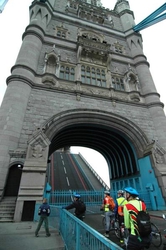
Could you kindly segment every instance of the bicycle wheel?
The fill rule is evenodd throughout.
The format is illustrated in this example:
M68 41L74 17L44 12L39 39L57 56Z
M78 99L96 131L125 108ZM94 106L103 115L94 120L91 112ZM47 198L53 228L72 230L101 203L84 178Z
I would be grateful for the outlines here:
M115 235L119 240L120 238L120 228L116 228L114 229Z
M161 246L162 242L162 238L161 233L158 228L154 223L151 223L152 232L151 233L151 243L156 247L157 247Z

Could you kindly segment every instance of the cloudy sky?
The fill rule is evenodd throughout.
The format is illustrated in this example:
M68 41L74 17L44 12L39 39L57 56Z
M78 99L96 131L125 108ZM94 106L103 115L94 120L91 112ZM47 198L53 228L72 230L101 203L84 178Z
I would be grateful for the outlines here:
M4 11L0 15L0 35L1 33L0 44L1 51L0 58L0 67L1 71L0 76L0 105L1 103L5 92L6 86L6 79L10 74L10 69L15 63L22 41L22 35L25 29L29 22L29 7L32 1L33 0L9 0L5 7ZM166 64L166 38L165 34L166 26L166 22L165 20L161 22L143 30L141 32L143 39L143 43L144 53L147 59L150 64L150 70L156 86L157 90L161 97L161 101L166 104L166 80L165 76ZM154 1L146 0L129 0L130 8L134 13L135 19L136 25L166 2L164 0L152 0ZM83 156L84 156L107 183L109 183L108 178L107 165L104 159L99 155L93 151L92 152L86 149L76 148L78 149L73 149L73 152L81 152ZM102 0L103 6L112 9L113 9L117 0ZM102 168L102 174L100 170L102 166ZM164 108L165 112L166 112L166 107ZM103 171L104 167L106 171Z

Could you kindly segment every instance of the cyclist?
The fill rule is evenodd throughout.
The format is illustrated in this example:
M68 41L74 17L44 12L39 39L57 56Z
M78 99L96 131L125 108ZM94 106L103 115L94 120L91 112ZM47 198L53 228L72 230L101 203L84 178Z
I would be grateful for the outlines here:
M106 223L105 232L104 236L108 238L109 238L110 223L111 219L115 218L114 217L114 213L113 211L115 207L115 203L113 199L110 195L110 190L109 192L108 190L104 192L104 197L102 207L101 209L104 210L105 214L105 219Z
M120 228L123 222L124 224L124 217L123 210L124 206L127 202L126 198L124 196L124 191L122 190L118 190L117 195L118 196L115 202L115 208L114 213L115 211L115 217L118 221L119 222L119 226ZM122 232L120 229L120 242L122 245L124 241L123 239Z
M138 191L131 187L127 187L123 190L125 190L125 198L127 199L128 203L124 205L124 211L123 209L124 215L124 220L125 228L128 229L129 235L128 234L127 245L127 250L142 250L145 248L143 247L149 248L150 244L150 236L144 237L145 238L140 237L136 221L136 213L137 215L138 211L145 210L146 212L146 206L144 202L138 199L139 193L138 195Z
M68 210L75 208L75 212L74 212L76 217L81 220L83 221L84 217L85 217L86 207L85 203L79 198L81 197L80 194L74 193L74 201L70 204L67 206L61 208Z

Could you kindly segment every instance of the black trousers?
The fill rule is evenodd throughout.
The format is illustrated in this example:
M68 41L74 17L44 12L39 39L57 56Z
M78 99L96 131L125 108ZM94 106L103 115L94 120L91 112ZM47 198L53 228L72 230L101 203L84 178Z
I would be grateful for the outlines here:
M130 234L127 241L127 250L142 250L146 248L148 249L150 246L150 237L145 237L140 239L137 235L132 235Z

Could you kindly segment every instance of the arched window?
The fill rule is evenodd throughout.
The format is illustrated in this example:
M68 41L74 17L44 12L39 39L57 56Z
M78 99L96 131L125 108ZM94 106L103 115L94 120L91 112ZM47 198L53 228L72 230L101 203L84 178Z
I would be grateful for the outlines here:
M64 30L58 29L57 32L57 37L66 38L66 31Z
M66 38L66 33L64 32L62 32L62 38Z
M124 91L125 90L124 85L123 78L120 76L112 76L112 82L113 88L116 88L114 89Z
M59 29L57 32L57 36L60 37L61 37L61 31Z
M73 81L74 81L74 77L75 71L74 73L74 68L71 68L70 73L70 80Z
M61 66L60 71L60 78L64 78L64 68L65 67Z
M98 86L102 87L106 87L106 76L105 71L103 68L101 71L101 69L88 66L85 67L83 64L81 67L81 75L82 83L84 83Z
M68 66L61 66L60 69L60 78L67 80L75 81L74 80L75 74L75 70L72 66L72 68Z

